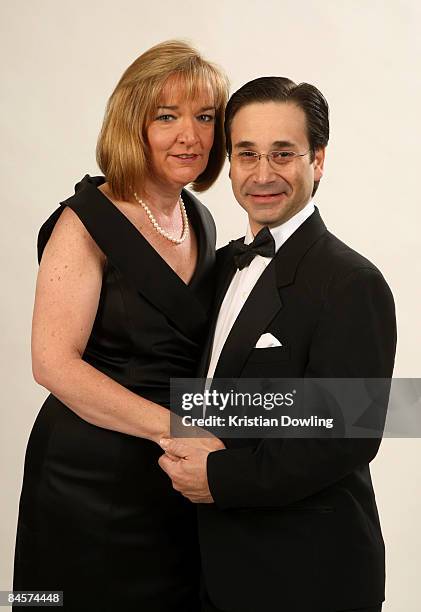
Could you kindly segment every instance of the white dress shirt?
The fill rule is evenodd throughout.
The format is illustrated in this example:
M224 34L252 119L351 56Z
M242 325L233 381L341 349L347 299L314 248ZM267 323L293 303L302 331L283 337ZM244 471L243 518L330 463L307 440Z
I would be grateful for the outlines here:
M230 332L238 316L257 281L272 258L256 255L248 267L236 271L224 298L219 312L215 330L211 356L207 377L209 379L213 378L221 353ZM276 227L269 228L275 242L275 253L315 210L314 201L310 200L306 206L286 222ZM249 224L244 241L245 244L250 244L254 238Z

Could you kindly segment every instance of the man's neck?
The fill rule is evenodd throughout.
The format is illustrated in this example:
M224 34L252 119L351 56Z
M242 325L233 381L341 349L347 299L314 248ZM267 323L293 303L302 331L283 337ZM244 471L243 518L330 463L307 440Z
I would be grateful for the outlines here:
M314 201L311 199L302 209L288 219L279 224L267 225L269 228L275 240L276 250L288 239L309 216L313 213L315 208ZM245 239L245 244L250 244L253 240L254 237L262 227L266 225L256 224L252 227L251 222L249 222ZM252 230L257 227L257 232Z

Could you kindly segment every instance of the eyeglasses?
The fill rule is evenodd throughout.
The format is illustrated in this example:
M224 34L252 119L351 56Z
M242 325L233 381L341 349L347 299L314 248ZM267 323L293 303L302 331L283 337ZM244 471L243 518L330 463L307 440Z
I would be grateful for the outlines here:
M242 151L232 154L232 158L243 167L252 168L256 166L262 157L266 157L269 163L271 162L277 166L283 166L289 163L298 157L302 157L308 154L311 150L311 149L301 154L291 151L274 151L267 153L259 153L252 151Z

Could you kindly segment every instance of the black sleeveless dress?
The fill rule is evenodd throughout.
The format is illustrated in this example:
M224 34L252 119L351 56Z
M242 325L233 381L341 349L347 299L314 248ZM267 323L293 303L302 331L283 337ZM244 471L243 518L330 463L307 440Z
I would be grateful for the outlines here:
M97 427L86 422L50 393L43 405L32 430L27 448L16 543L14 590L63 590L65 611L111 612L131 610L142 612L197 612L200 607L198 601L199 560L195 507L172 488L170 480L157 463L162 449L150 441ZM107 258L97 314L83 359L130 390L169 408L170 377L194 377L207 329L207 317L213 291L215 227L209 211L189 192L182 192L187 212L198 238L199 250L197 267L189 286L182 281L131 223L97 187L105 179L86 176L76 187L75 195L63 202L41 228L38 240L38 260L65 205L74 210Z

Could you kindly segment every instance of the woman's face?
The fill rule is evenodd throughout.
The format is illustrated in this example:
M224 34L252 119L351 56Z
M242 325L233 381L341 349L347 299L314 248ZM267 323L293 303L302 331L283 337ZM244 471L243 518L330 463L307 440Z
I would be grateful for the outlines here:
M188 100L183 86L178 83L167 83L162 93L158 108L147 128L147 137L150 154L150 180L156 183L159 188L167 190L178 190L196 179L206 168L214 137L215 110L213 98L211 92L204 88L193 100Z

